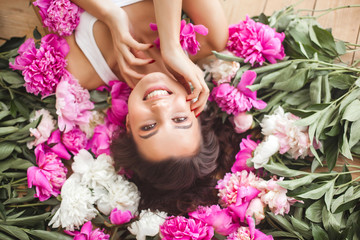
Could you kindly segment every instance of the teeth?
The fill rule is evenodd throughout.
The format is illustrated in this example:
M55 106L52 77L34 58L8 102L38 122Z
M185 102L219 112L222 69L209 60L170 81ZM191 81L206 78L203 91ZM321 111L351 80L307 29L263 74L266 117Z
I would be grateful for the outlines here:
M146 96L146 100L149 99L153 98L154 97L161 96L165 96L170 94L165 90L155 90L153 91Z

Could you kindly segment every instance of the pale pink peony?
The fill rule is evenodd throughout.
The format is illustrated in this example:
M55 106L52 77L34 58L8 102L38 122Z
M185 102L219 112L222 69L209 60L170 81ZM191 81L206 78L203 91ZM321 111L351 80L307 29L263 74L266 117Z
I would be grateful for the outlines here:
M196 33L203 35L207 35L208 33L208 29L203 25L193 25L192 23L188 23L184 20L181 21L180 32L180 43L183 49L184 50L193 55L195 55L200 49L200 44L196 39ZM157 25L151 22L150 26L151 30L156 31L157 31ZM159 48L160 46L160 42L158 37L154 42L154 44Z
M248 135L246 139L244 137L242 140L240 144L240 151L236 154L235 158L235 162L231 168L231 172L236 172L244 170L249 171L251 171L255 169L252 167L248 167L247 164L247 160L251 158L252 158L253 151L255 150L259 142L256 142L250 139L251 135Z
M111 88L110 92L111 96L111 106L107 111L107 119L110 123L121 126L121 127L125 128L125 122L126 116L128 112L128 108L127 101L130 94L131 90L127 85L126 83L119 81L111 81L110 80L109 85Z
M252 240L252 238L250 236L250 230L246 227L239 227L238 229L229 235L226 239L227 240Z
M258 224L265 218L264 208L266 207L266 204L263 203L260 198L256 197L257 198L252 199L246 210L245 214L246 216L250 216L255 218L255 223Z
M97 228L94 230L92 230L92 225L91 221L87 221L82 227L80 231L70 231L64 230L65 233L69 235L74 236L73 240L107 240L111 237L107 234L106 235L103 231L105 230L99 230L101 229Z
M243 226L237 229L238 230L231 234L230 234L226 240L273 240L273 238L271 235L267 235L263 233L257 229L255 229L255 224L253 219L249 216L247 216L246 219L247 223L249 227L245 227Z
M63 133L61 137L61 140L64 145L71 153L75 155L82 149L87 149L87 146L88 140L85 133L80 130L81 129L77 128L77 127L68 132Z
M30 136L34 136L36 140L27 143L28 148L30 149L34 146L36 146L47 141L55 127L56 122L53 118L49 111L45 109L42 109L35 112L35 116L29 120L32 122L40 118L41 116L41 120L40 122L36 128L31 128L29 129L30 133Z
M133 217L132 213L128 210L125 211L119 210L116 208L114 208L111 212L109 218L112 224L119 225L126 223L128 223Z
M284 48L282 45L282 43L285 37L285 33L278 33L267 25L254 21L247 16L245 21L239 22L241 23L231 25L229 28L229 39L227 45L227 49L232 52L237 56L245 59L245 63L250 62L253 66L257 61L261 66L266 59L271 63L276 63L277 60L281 60L285 57Z
M253 92L245 86L251 85L255 81L256 77L256 72L248 70L243 74L239 83L236 88L227 83L214 87L211 93L209 100L211 101L215 101L222 110L229 114L237 115L238 114L245 111L249 111L253 107L257 109L263 109L266 107L266 103L261 100L257 100L257 92L255 91Z
M253 124L253 117L252 115L245 112L241 112L236 115L230 118L230 120L232 123L234 127L235 132L240 134L245 132L251 128Z
M89 143L89 147L90 147L92 152L97 156L104 153L108 155L110 155L110 145L114 136L114 133L118 131L118 126L114 124L107 122L109 123L99 125L95 127L93 136Z
M240 63L233 61L227 61L219 59L215 59L208 64L205 64L201 67L203 67L205 71L205 76L207 73L211 74L212 80L215 85L218 85L224 83L230 83L232 78L236 75L237 72L240 67ZM234 55L233 54L227 51L223 51L222 54L230 55Z
M220 204L223 206L228 206L232 204L240 205L245 202L249 202L261 192L257 189L257 185L261 184L264 180L261 179L254 174L254 173L243 170L242 172L228 173L226 174L223 179L219 180L215 188L219 190L218 196L220 197Z
M182 216L175 217L169 217L160 227L160 233L163 240L181 239L198 240L211 240L214 234L214 229L210 226L203 222L197 219L188 219Z
M278 107L272 115L265 115L261 123L260 124L262 128L262 133L266 136L272 135L276 136L279 142L280 147L279 152L281 154L288 153L295 159L299 158L303 158L307 156L312 155L310 150L311 142L308 133L308 127L300 126L296 125L296 121L300 119L300 118L290 113L285 113L282 107Z
M32 3L39 8L39 12L45 27L48 27L49 31L57 32L61 36L67 36L71 35L73 31L77 26L80 20L80 15L83 10L69 0L38 0Z
M24 77L25 83L24 85L27 92L37 95L39 94L43 97L53 94L61 78L66 71L65 67L67 64L65 57L69 51L69 46L66 41L66 40L54 34L48 34L42 38L39 49L36 49L34 39L27 39L20 47L18 51L19 55L15 59L14 64L10 63L10 67L15 70L21 70Z
M296 202L298 201L293 198L289 197L288 198L286 194L288 190L282 187L278 184L276 183L283 180L283 177L278 180L274 177L268 181L267 184L265 191L264 191L258 196L260 197L262 202L268 205L268 206L272 212L276 215L278 214L283 215L288 213L290 209L290 206Z
M189 215L191 218L198 219L213 227L216 232L222 235L228 235L240 226L236 223L233 223L232 216L229 212L229 210L227 209L222 209L217 205L213 205L209 207L207 207L199 206L197 210L193 212L190 212Z
M36 192L35 197L38 197L40 201L44 201L48 199L52 196L57 196L60 194L60 190L66 179L67 168L63 164L57 154L51 151L50 148L42 144L35 147L35 152L36 160L38 167L34 166L28 168L27 173L28 183L28 187L36 186Z
M77 80L74 79L70 73L64 75L56 90L56 112L58 116L58 124L60 131L68 132L73 129L76 125L88 124L91 118L91 114L90 110L94 108L94 104L90 100L90 96L89 91L81 87Z

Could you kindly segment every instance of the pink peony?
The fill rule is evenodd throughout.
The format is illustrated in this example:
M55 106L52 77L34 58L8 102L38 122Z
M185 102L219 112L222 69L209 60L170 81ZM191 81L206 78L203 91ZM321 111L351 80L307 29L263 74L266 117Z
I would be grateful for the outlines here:
M33 4L39 8L39 12L42 19L45 27L48 27L49 31L57 32L61 36L67 36L71 35L73 31L77 26L80 20L80 15L83 10L69 0L36 0Z
M108 109L107 114L107 120L111 123L122 126L124 129L126 125L124 125L127 113L128 113L128 109L127 102L131 90L127 85L126 83L119 81L111 81L110 80L109 85L111 88L110 95L111 93L111 107Z
M21 70L24 77L25 83L24 85L27 92L37 95L40 93L42 97L46 97L54 92L61 78L66 71L65 68L67 64L65 57L69 51L69 46L66 41L66 40L54 34L48 34L42 38L40 48L36 50L35 44L33 39L26 40L20 47L18 51L20 55L15 58L14 64L10 63L10 67L15 70Z
M82 88L78 82L74 79L70 73L64 75L56 90L56 112L58 116L58 124L60 131L68 132L73 129L76 125L87 124L89 123L91 116L90 110L94 108L94 104L90 100L90 95L87 90Z
M180 34L180 43L183 49L184 50L193 55L195 55L200 49L200 44L196 39L196 33L203 35L207 35L208 33L208 29L203 25L193 25L192 23L188 23L184 20L181 21ZM153 31L157 31L157 25L152 23L151 22L150 27ZM160 42L158 37L154 42L154 45L155 43L159 49L160 46Z
M243 170L242 172L228 173L226 174L223 179L219 180L216 187L219 191L218 195L220 198L220 202L222 206L228 206L232 204L240 205L245 202L249 202L261 192L257 189L257 185L258 185L265 181L261 179L254 174L254 173Z
M119 210L116 208L114 208L111 212L109 218L112 224L119 225L126 223L128 223L133 217L131 212L127 210L125 211Z
M300 118L290 113L285 113L282 107L278 107L272 115L265 115L261 123L260 124L262 128L262 132L265 136L274 135L278 140L280 146L279 153L281 154L288 153L295 159L299 158L303 158L307 156L312 155L310 150L311 142L308 133L308 127L300 126L296 125L296 121L300 119Z
M256 142L250 139L251 135L248 135L246 139L244 138L240 144L240 151L236 154L235 158L235 162L231 168L231 172L236 172L244 170L251 171L255 169L252 167L248 167L247 164L247 160L251 158L252 158L252 154L253 152L256 148L258 144L258 142Z
M213 227L216 232L222 235L228 235L233 232L239 227L239 224L233 223L231 214L230 214L228 209L222 209L217 205L213 205L209 207L207 207L199 206L197 210L193 212L190 212L189 215L191 218L198 219Z
M241 133L245 132L251 128L253 124L253 116L250 114L245 113L247 112L241 112L234 116L230 119L234 127L235 132L237 133Z
M62 186L66 180L67 168L63 164L57 154L53 152L45 145L41 144L35 148L35 152L36 160L38 167L34 166L28 168L27 172L28 182L28 186L30 189L33 185L36 186L36 192L35 197L38 197L40 201L44 201L48 199L52 196L58 196L59 193Z
M278 33L267 25L254 21L247 16L245 21L229 26L229 39L227 45L227 49L232 52L237 56L245 59L245 62L250 62L253 66L255 62L258 62L261 66L266 59L271 63L276 63L277 58L279 61L285 57L284 48L282 45L282 43L285 37L285 33Z
M256 224L258 224L265 218L264 209L266 206L266 204L262 202L260 198L256 197L257 198L252 199L248 207L247 208L245 215L247 216L254 217L255 219Z
M106 235L103 231L105 230L99 230L101 229L97 228L94 230L92 230L92 225L91 221L87 221L82 227L80 231L70 231L64 230L65 233L69 235L74 236L73 240L107 240L111 237L107 234Z
M35 140L27 143L28 148L30 149L34 146L36 146L47 141L55 127L56 122L53 118L49 111L44 109L42 109L35 112L35 116L29 120L32 122L40 118L41 116L41 120L40 122L36 128L31 128L29 129L30 133L30 135L35 137Z
M97 156L104 153L108 155L110 155L110 145L112 141L113 135L118 129L118 128L119 127L114 124L110 123L105 123L107 124L102 124L95 127L93 136L89 144L92 152Z
M250 230L246 227L241 227L239 228L228 236L226 239L227 240L252 240L252 238L250 236Z
M197 219L188 219L182 216L178 216L176 217L171 217L166 220L160 227L160 233L163 240L181 239L196 240L211 240L214 234L214 229L210 226L203 222Z
M71 131L63 133L61 137L62 142L67 149L68 150L73 154L75 155L82 149L87 149L87 143L88 141L85 133L83 132L78 128L75 128L71 130Z
M271 235L267 235L263 233L257 229L255 229L255 225L254 220L250 217L248 216L246 219L247 222L249 227L245 227L243 226L237 229L238 230L229 235L227 239L225 240L273 240L273 238Z
M283 215L288 213L290 209L290 206L296 202L297 202L297 200L286 195L287 191L287 190L276 183L283 180L283 177L278 180L274 177L268 181L266 187L265 191L264 191L258 196L260 197L262 202L268 205L271 211L276 215L278 214Z
M215 101L222 110L229 114L237 115L238 114L245 111L249 111L253 107L257 109L263 109L266 107L266 103L261 100L257 100L257 92L255 91L253 92L245 86L251 85L256 79L256 72L249 70L243 74L239 83L236 88L227 83L223 84L213 88L209 101Z

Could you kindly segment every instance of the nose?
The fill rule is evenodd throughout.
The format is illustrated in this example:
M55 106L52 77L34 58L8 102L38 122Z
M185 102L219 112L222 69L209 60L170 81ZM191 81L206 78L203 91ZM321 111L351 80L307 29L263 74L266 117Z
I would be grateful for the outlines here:
M157 101L153 103L152 102L151 108L154 110L159 110L166 109L170 106L169 105L168 101L163 101L163 100L161 101Z

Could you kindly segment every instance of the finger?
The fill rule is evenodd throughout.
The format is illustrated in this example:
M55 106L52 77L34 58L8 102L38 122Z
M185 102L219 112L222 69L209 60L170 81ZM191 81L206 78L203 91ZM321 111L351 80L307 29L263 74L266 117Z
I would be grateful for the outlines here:
M121 44L120 49L120 53L121 51L122 56L126 61L129 65L143 65L151 63L154 60L150 58L144 59L140 58L136 58L130 50L126 45Z
M144 77L145 75L139 73L130 68L127 64L124 58L123 57L119 57L118 60L119 68L122 75L125 79L129 77L131 77L135 79L140 79Z
M152 47L153 47L153 44L147 43L149 44L140 43L137 41L130 35L130 36L125 37L124 42L125 43L130 47L137 50L143 51L147 50Z

